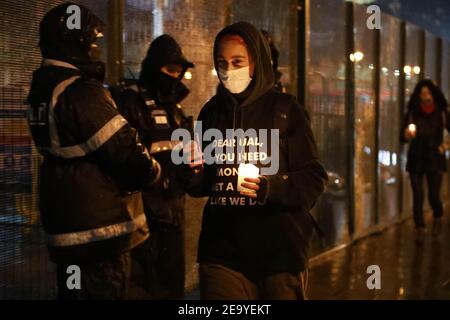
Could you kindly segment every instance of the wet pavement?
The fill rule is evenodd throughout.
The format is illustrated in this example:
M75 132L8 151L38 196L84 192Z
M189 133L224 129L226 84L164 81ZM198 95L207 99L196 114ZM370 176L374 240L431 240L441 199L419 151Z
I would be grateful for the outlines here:
M414 227L412 219L408 219L403 223L391 226L380 233L364 238L345 248L326 255L320 259L314 258L311 264L308 288L308 298L313 300L322 299L345 299L450 299L450 211L447 207L442 232L439 237L433 237L431 227L431 213L427 214L429 228L423 245L419 246L415 243ZM48 261L39 229L18 227L2 228L0 234L0 248L3 253L0 257L0 293L0 299L52 299L55 294L53 267ZM369 290L367 286L367 266L378 265L380 270L381 289ZM199 299L199 292L196 290L186 295L186 299ZM12 239L18 235L24 239ZM7 241L2 242L2 235ZM193 269L192 274L197 272Z
M311 265L308 284L308 299L314 300L321 299L327 300L332 299L355 300L364 299L450 299L450 222L450 213L448 207L441 234L437 237L432 236L431 219L427 221L429 227L423 245L416 245L413 221L409 219L401 223L389 227L382 232L362 239L347 247L329 254L319 260L315 259ZM371 276L367 272L367 266L378 265L380 270L381 289L368 290L367 279ZM186 295L186 299L199 299L199 294L198 290Z
M424 243L420 246L416 244L412 219L390 227L383 232L361 240L346 248L335 252L319 263L313 264L310 271L310 278L308 290L308 299L446 299L450 299L450 235L449 210L447 210L447 219L444 223L441 234L437 237L432 236L431 220L428 220L428 228ZM369 265L378 265L380 269L381 289L369 290L367 286L367 280L370 275L366 273Z

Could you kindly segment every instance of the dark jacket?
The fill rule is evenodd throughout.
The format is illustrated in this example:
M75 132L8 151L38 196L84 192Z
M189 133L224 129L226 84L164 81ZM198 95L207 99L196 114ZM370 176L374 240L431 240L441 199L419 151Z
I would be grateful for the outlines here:
M156 152L152 155L158 160L162 168L161 179L159 183L143 191L143 197L145 209L151 228L158 223L169 224L178 226L182 226L184 221L184 213L185 193L183 183L179 178L182 173L183 168L174 165L171 160L171 152L170 148L172 131L178 128L183 128L190 129L191 121L183 112L181 105L174 103L161 104L154 100L151 93L138 85L132 85L121 92L116 99L119 111L129 122L131 126L137 130L145 146L150 150L165 146L169 149L165 151ZM164 119L157 123L155 118Z
M48 66L44 66L34 72L30 93L28 99L31 106L29 121L34 142L44 158L40 171L40 212L49 247L50 257L54 262L89 260L107 255L114 255L135 247L149 236L140 193L136 191L158 179L160 166L149 155L140 143L136 133L118 112L110 96L100 82L83 77L78 69L68 64L58 61L51 61Z
M264 275L282 272L298 272L304 270L307 265L309 244L313 229L313 220L309 212L324 189L324 182L328 178L318 159L317 149L305 109L297 103L293 97L279 92L273 89L273 80L269 49L262 36L255 28L245 23L238 23L224 30L218 37L227 32L237 33L245 40L255 61L255 75L248 89L239 95L233 95L220 84L217 94L203 108L199 117L204 131L210 128L218 128L225 137L225 129L281 129L277 117L281 114L286 122L286 130L281 130L280 149L280 160L278 173L267 177L269 182L267 199L264 204L258 204L248 198L242 198L236 190L237 176L224 174L225 169L237 168L238 164L219 164L205 165L203 172L192 177L190 193L195 196L210 196L204 210L198 257L199 263L218 263L242 272L258 275Z
M179 45L170 35L164 34L155 39L151 44L143 61L138 83L133 84L120 90L115 98L118 103L119 112L123 115L138 132L144 143L162 166L162 175L160 183L144 191L143 196L146 212L151 222L150 227L157 226L158 223L182 226L184 219L184 211L185 193L183 185L179 178L182 168L173 164L171 160L171 148L174 144L171 140L172 132L179 128L191 129L192 123L192 118L186 117L179 103L188 95L189 90L181 81L186 70L194 65L185 58ZM181 65L182 69L177 79L161 71L162 67L173 63Z
M446 129L450 131L450 116L447 108L439 106L430 114L424 113L419 106L413 108L409 108L404 118L401 134L401 139L403 143L407 142L404 136L405 129L413 122L416 126L417 136L412 139L408 150L406 170L409 172L422 173L439 171L446 172L446 163L445 154L440 153L439 147L443 142L444 123L446 125Z

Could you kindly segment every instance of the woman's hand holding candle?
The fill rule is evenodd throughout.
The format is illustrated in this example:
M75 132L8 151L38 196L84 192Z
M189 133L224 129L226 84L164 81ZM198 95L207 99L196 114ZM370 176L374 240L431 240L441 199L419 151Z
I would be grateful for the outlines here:
M260 201L264 201L266 195L268 180L263 176L259 176L259 168L252 164L246 164L240 163L238 170L238 184L237 189L240 193L240 195L250 198L259 200Z
M258 198L258 194L257 193L260 189L261 178L251 178L247 177L243 179L246 181L241 183L241 186L252 191L245 191L241 190L240 193L241 195L249 197L254 199Z

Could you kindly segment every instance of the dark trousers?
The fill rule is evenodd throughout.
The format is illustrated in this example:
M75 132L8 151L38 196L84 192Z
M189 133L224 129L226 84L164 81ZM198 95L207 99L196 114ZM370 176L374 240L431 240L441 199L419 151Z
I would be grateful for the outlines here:
M423 180L425 175L428 185L428 198L430 205L432 208L434 217L438 218L442 217L443 213L443 208L442 203L440 199L440 191L442 182L442 178L443 174L437 170L436 172L418 173L410 172L410 178L413 194L413 203L414 219L416 228L425 227L423 208L424 199Z
M256 279L250 279L248 276L219 264L200 264L200 294L202 300L305 300L308 274L307 271L295 274L287 272L275 274Z
M153 223L150 238L142 245L133 250L132 257L133 262L132 283L133 299L161 299L179 300L184 299L185 271L184 240L183 227L165 224L157 224Z
M86 262L65 264L57 264L57 278L58 294L57 299L62 300L123 300L127 298L131 267L131 257L129 251L118 256ZM68 267L71 265L79 266L81 289L69 289L67 282L73 283L70 278L74 273L67 273Z

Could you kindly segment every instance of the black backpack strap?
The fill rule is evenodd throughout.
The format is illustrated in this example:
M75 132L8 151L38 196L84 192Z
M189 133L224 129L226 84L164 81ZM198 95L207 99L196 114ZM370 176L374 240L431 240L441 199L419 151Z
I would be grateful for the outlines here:
M289 171L289 167L288 146L287 139L289 126L288 125L289 118L289 114L292 103L289 99L294 99L294 97L287 95L282 95L283 98L279 102L277 101L274 107L274 113L273 117L274 121L273 123L274 129L279 129L279 134L280 140L279 142L280 150L285 156L287 160L288 168Z

